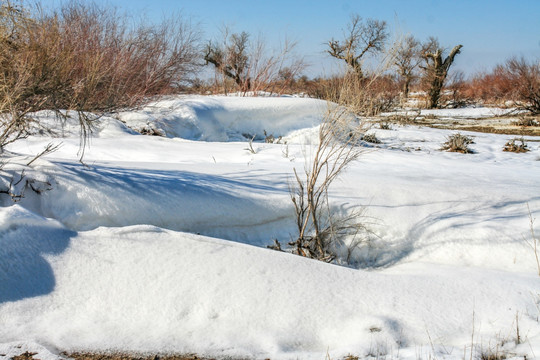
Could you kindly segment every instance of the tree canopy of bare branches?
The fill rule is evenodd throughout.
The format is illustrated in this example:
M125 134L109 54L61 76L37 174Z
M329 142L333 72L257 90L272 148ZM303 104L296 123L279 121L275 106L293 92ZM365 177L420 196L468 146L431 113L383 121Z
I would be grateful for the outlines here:
M247 32L235 33L230 33L226 27L223 31L223 39L219 41L209 41L204 50L204 58L206 65L211 64L215 67L216 72L233 81L238 89L244 93L248 91L265 91L270 89L273 83L283 80L285 75L289 81L301 73L305 69L306 65L302 57L298 57L294 53L295 43L285 39L280 49L274 51L267 49L265 40L260 37L251 42L251 36Z
M444 50L440 45L436 38L431 37L422 47L422 56L425 61L425 65L421 67L424 71L424 81L428 88L428 108L436 108L439 104L440 94L448 74L448 70L454 61L456 55L460 53L462 45L455 46L443 60L443 54Z
M420 43L411 34L402 39L397 45L394 61L394 65L397 69L401 82L403 99L407 99L410 89L410 84L416 78L415 71L420 62Z
M224 43L220 45L215 42L209 41L204 52L204 59L207 64L213 64L218 71L229 78L233 79L236 84L240 87L241 91L248 91L251 87L251 78L249 77L248 66L249 54L248 56L249 34L245 32L234 33L226 37Z
M328 54L335 58L344 60L349 67L354 70L361 79L364 75L362 69L362 58L368 53L374 53L381 52L384 48L385 43L388 37L387 26L386 22L372 19L363 20L359 15L352 15L346 31L344 34L344 39L340 41L332 38L328 43Z

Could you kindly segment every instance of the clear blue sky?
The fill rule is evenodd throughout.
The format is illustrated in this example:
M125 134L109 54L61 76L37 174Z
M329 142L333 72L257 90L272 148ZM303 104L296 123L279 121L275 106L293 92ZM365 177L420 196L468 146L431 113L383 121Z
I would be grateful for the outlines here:
M439 38L441 45L450 48L458 44L463 44L462 53L456 57L455 68L462 70L467 74L489 69L511 56L524 56L530 59L540 59L540 0L370 0L336 0L332 1L316 0L147 0L94 0L99 3L112 5L136 15L142 12L151 19L158 19L177 10L200 24L204 40L216 37L223 25L230 26L235 32L246 31L255 36L261 34L271 46L286 36L297 41L297 52L305 55L312 67L306 71L310 76L329 73L336 63L325 54L325 42L333 37L339 40L351 14L356 13L365 18L372 18L387 21L391 34L411 34L422 41L431 35ZM45 4L57 3L62 0L43 0Z

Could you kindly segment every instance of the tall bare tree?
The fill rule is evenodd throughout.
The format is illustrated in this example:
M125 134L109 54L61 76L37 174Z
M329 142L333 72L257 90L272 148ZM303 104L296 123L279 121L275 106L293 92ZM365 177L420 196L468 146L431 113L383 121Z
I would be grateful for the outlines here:
M439 104L440 94L448 74L448 71L453 62L456 55L460 53L462 45L455 46L443 60L443 54L444 50L440 45L437 39L433 37L430 37L427 42L422 45L422 56L425 61L425 65L421 66L425 74L424 80L428 88L428 108L436 108Z
M361 60L367 53L377 53L382 51L388 36L386 28L387 26L386 22L372 19L363 20L359 15L352 15L342 41L331 39L328 43L329 48L328 52L331 56L345 61L348 66L353 69L360 78L364 77Z
M410 84L416 78L415 71L420 62L420 42L410 35L401 40L397 45L394 61L394 65L397 69L401 81L402 91L402 98L407 100L410 89Z
M217 70L227 77L233 79L235 83L239 86L242 91L248 91L251 87L251 80L248 73L248 62L249 58L248 53L249 35L246 31L239 33L234 33L230 35L225 34L225 39L223 44L218 44L215 42L210 41L205 48L204 59L207 65L212 63Z

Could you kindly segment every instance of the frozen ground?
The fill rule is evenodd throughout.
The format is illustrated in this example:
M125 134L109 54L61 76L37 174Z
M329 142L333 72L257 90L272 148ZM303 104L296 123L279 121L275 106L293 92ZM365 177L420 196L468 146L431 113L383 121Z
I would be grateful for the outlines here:
M530 240L528 205L534 218L540 215L540 153L538 137L529 139L530 152L523 154L505 153L502 146L514 136L474 133L473 154L446 153L438 149L452 131L396 125L390 130L371 129L383 143L367 147L358 162L353 163L331 189L330 202L335 210L345 212L364 205L366 221L375 235L355 252L356 267L337 266L267 249L274 238L285 244L294 237L295 225L288 189L294 167L300 172L310 157L310 144L316 141L317 128L327 107L325 102L296 98L181 97L165 99L138 111L100 120L81 165L77 155L79 140L76 127L66 123L61 137L34 136L10 145L13 155L0 173L0 180L7 182L23 169L35 188L43 190L41 196L27 189L22 200L15 204L3 194L0 210L0 360L31 349L39 359L55 359L60 351L115 351L197 353L202 355L265 358L340 358L348 354L405 359L461 359L504 351L510 357L533 359L540 355L540 280ZM59 150L26 167L26 161L50 142L63 144ZM264 132L282 138L279 144L264 143ZM156 133L164 136L141 136L132 129ZM470 116L481 116L481 110L472 108ZM55 121L44 111L42 121ZM247 141L255 136L252 154ZM24 181L11 187L20 192Z

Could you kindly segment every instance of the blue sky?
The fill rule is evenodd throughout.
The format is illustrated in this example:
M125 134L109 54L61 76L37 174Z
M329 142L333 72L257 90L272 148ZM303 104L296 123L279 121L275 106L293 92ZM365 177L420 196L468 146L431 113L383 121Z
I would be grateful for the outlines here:
M441 45L450 48L458 44L463 44L462 53L456 57L455 68L462 70L467 74L490 69L497 64L512 56L524 56L530 59L540 59L540 0L452 0L448 1L432 0L336 0L332 1L316 0L165 0L96 0L96 2L116 6L135 15L142 14L156 20L165 15L180 11L200 24L204 39L216 38L220 28L227 24L235 32L246 31L254 36L262 35L269 45L276 45L285 37L296 40L298 53L304 54L311 67L305 72L311 76L328 74L337 62L325 54L325 42L333 37L339 40L351 14L356 13L365 18L372 18L387 21L391 35L410 34L423 41L431 35L439 38ZM60 0L43 0L52 3Z

